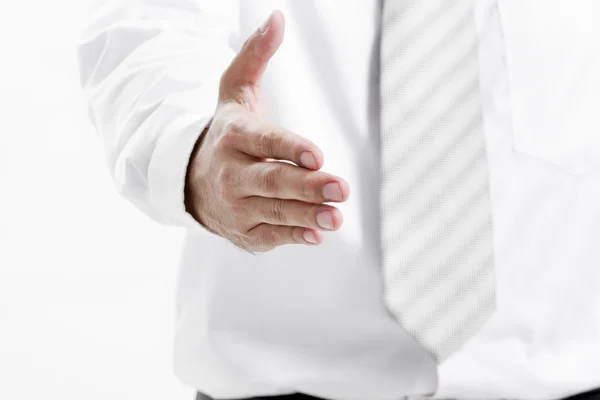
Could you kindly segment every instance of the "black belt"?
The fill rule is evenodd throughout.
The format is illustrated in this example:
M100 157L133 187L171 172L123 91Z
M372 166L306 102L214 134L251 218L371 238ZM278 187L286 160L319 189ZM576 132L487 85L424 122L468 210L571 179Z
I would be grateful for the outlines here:
M581 393L566 398L563 400L600 400L600 388Z
M241 400L325 400L304 394L297 393L297 394L282 395L278 396L258 397L251 398L245 399L238 399ZM201 393L198 393L196 399L197 400L216 400Z
M291 394L289 395L276 396L262 397L257 397L246 399L244 400L324 400L312 396L301 394ZM580 393L563 399L564 400L600 400L600 388ZM216 400L198 392L196 400Z

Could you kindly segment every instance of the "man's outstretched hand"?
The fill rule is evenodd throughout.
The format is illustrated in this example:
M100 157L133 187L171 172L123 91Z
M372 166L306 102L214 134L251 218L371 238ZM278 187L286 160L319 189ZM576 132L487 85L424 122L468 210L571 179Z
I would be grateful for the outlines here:
M205 227L243 249L253 252L264 252L285 244L319 244L323 240L320 231L338 230L344 218L338 209L323 202L343 202L349 197L349 186L343 179L320 171L323 164L323 154L317 146L305 138L285 129L266 122L266 112L259 85L261 77L269 61L283 41L285 20L281 11L274 11L266 22L247 41L221 77L218 104L211 125L198 142L191 159L186 180L186 208Z

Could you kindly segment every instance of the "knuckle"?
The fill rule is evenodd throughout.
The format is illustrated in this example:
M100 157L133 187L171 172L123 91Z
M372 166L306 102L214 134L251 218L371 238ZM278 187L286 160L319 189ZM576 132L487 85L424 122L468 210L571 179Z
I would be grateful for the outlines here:
M239 179L237 169L233 165L229 164L223 165L218 174L217 181L223 193L228 193L236 186Z
M232 147L239 141L240 127L234 122L230 122L224 128L219 140L219 144L223 149L227 149Z
M277 233L275 229L262 229L261 239L261 243L266 247L270 249L272 249L277 246L276 245L278 238L278 237Z
M246 51L251 45L255 34L251 34L253 35L248 36L244 42L242 46L240 51Z
M218 121L220 134L220 138L226 142L231 144L240 139L240 135L244 132L247 124L247 116L241 112L238 104L231 102L221 103L219 107L218 116ZM214 118L216 121L217 117Z
M311 200L315 199L319 199L321 196L318 195L318 191L317 186L318 184L315 179L305 179L299 186L300 194L303 199Z
M269 212L271 218L276 221L283 224L287 223L287 216L284 209L284 200L280 199L274 199L271 204Z
M251 247L257 251L270 251L276 247L277 239L277 235L276 231L272 228L270 228L266 225L261 225L255 229L251 239L249 241Z
M248 124L248 116L245 114L240 114L237 108L233 109L233 107L240 107L235 104L231 104L232 109L227 125L228 130L237 137L243 132Z
M304 239L303 241L302 236L303 229L302 229L298 227L292 227L290 231L290 237L293 242L298 243L304 243Z
M280 184L279 180L280 174L280 167L275 163L271 163L273 164L267 166L264 171L262 179L262 185L264 190L269 193L277 193Z
M306 184L303 184L299 185L299 193L302 199L309 199L311 196L312 190Z
M327 200L325 196L323 191L324 185L326 181L323 176L320 172L313 173L311 172L304 183L303 187L304 191L304 195L306 195L308 200L315 203L321 203Z
M261 151L265 156L269 158L273 158L275 154L276 147L281 140L275 131L266 131L261 134L259 138L259 146Z
M216 142L213 152L213 157L216 159L223 159L230 150L231 147L228 138L224 135L217 139Z
M315 226L316 216L319 210L320 209L316 206L305 206L302 210L300 214L301 214L301 218L303 222L306 226Z

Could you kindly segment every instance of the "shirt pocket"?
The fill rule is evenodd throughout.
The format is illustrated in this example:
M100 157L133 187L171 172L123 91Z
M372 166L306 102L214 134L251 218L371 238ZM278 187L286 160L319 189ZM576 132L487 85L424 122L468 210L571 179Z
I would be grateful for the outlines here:
M515 151L540 159L572 173L581 173L600 170L600 23L600 0L498 0L500 15L506 46L506 57L510 84L513 121L513 141Z

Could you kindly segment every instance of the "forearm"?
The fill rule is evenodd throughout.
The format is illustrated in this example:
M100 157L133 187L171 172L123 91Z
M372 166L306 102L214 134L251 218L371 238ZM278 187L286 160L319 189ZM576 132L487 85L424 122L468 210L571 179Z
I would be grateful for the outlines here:
M228 38L237 28L236 5L234 1L209 2L176 1L162 2L146 0L134 2L105 2L94 10L78 47L81 81L89 106L91 119L104 142L107 160L119 192L153 218L164 223L189 226L194 220L185 212L184 199L185 178L189 158L200 134L209 122L216 105L220 75L234 56L234 52L227 44Z

